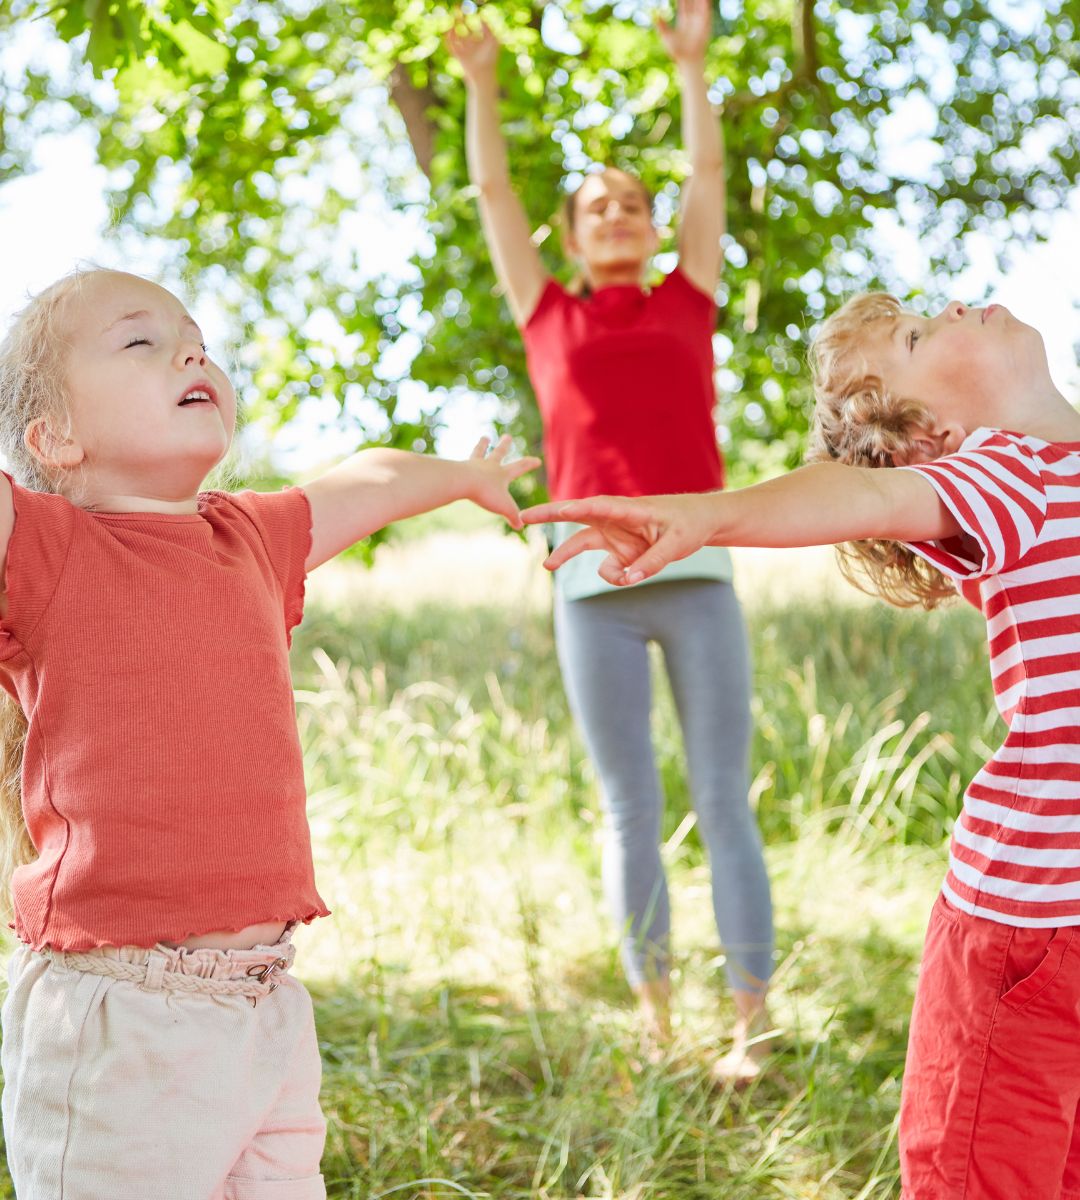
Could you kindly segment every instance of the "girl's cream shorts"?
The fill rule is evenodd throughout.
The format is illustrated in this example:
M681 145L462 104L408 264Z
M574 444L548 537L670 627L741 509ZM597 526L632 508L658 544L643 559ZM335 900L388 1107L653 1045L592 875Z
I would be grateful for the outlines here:
M77 955L17 948L9 965L9 990L2 1009L3 1126L13 1181L20 1200L321 1200L326 1192L319 1169L326 1128L318 1102L321 1068L310 998L304 986L287 973L294 953L287 936L275 946L242 951L104 948Z

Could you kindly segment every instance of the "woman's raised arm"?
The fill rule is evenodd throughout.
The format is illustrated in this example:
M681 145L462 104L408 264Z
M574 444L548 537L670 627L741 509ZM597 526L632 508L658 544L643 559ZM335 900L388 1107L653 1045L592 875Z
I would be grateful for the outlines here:
M476 33L462 26L451 31L446 38L447 49L461 64L467 87L466 148L470 179L478 190L481 220L498 279L505 290L515 323L522 328L534 311L549 277L533 241L525 209L511 184L505 141L499 122L496 65L501 46L493 32L481 21Z
M690 160L691 172L682 189L678 241L680 269L697 288L711 295L718 281L722 260L720 241L726 229L725 213L726 199L723 145L719 122L709 99L704 73L704 59L711 31L712 9L710 0L679 0L675 26L657 20L658 32L678 74L682 99L682 131L684 144Z

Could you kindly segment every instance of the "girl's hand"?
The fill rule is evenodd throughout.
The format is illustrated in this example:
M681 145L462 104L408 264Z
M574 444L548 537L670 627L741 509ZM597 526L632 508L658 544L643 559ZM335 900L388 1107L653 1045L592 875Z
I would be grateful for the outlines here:
M512 444L511 435L503 435L493 448L488 437L481 438L463 466L470 476L466 497L481 507L505 518L515 530L523 527L522 515L508 490L512 481L542 465L537 457L525 457L509 463L505 461Z
M709 543L716 526L716 506L721 499L719 495L691 494L636 498L600 497L534 506L521 514L526 524L567 521L589 526L566 539L545 561L545 567L552 571L586 550L605 549L609 553L598 569L601 577L613 585L634 584L655 574L670 562L683 558Z
M655 22L659 36L669 56L676 62L698 63L703 61L710 37L712 24L712 0L678 0L676 21L673 27L658 16Z
M475 28L470 28L464 21L459 13L454 27L445 35L444 42L449 53L458 60L468 82L472 83L494 81L497 61L501 48L500 42L490 28L481 19Z

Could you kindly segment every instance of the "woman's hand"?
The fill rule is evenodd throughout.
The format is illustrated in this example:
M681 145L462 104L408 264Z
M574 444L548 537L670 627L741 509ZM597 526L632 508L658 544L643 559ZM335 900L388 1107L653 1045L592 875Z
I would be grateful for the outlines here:
M467 25L459 13L454 27L445 35L444 42L450 54L458 60L469 84L494 82L497 62L501 47L499 40L483 20L479 20L473 28Z
M675 63L694 63L703 62L711 34L712 20L712 0L678 0L676 21L673 26L660 18L655 19L657 30L666 51Z
M463 466L469 473L466 496L479 506L505 518L515 530L523 527L521 514L509 491L509 483L540 466L541 460L535 457L526 457L509 462L504 461L512 446L511 435L503 435L493 447L487 437L481 438Z
M709 543L716 528L717 505L722 502L721 494L687 494L633 498L600 496L588 499L544 504L527 509L521 516L526 524L566 521L583 524L589 527L574 534L552 552L543 565L552 571L584 551L602 549L609 554L598 569L602 578L614 585L632 584L654 575L670 562L683 558Z

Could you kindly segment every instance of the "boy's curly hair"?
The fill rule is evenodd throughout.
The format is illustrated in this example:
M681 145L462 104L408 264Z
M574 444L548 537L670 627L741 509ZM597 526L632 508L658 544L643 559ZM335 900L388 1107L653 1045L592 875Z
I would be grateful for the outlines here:
M866 356L867 336L878 322L898 320L903 310L899 300L887 293L864 293L850 299L824 322L810 349L809 359L815 396L815 406L808 462L831 461L864 467L894 467L893 455L911 450L915 429L929 421L932 415L920 401L891 393ZM836 547L841 572L853 585L900 607L922 606L928 610L957 595L951 580L921 557L893 540L865 539Z

